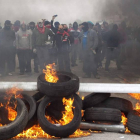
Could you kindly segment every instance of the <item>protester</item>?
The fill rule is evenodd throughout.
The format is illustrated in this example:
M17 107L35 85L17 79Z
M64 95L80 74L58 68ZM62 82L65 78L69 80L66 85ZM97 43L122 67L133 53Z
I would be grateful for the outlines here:
M45 66L49 64L50 63L50 59L49 52L48 50L54 35L51 30L50 30L46 28L45 27L42 20L39 20L37 24L37 25L33 31L32 38L32 40L33 52L38 54L37 55L38 58L41 71L45 68ZM51 40L48 40L48 39L50 35Z
M95 50L98 44L98 40L96 32L92 29L89 29L88 23L86 22L82 23L83 28L82 26L83 31L81 32L81 36L80 34L83 50L83 70L85 74L83 77L84 78L91 78L92 73L93 74L95 78L99 78L97 74L97 67L95 61Z
M57 33L59 25L61 24L57 21L54 23L55 26L53 26L53 22L54 22L55 16L53 16L51 22L51 29L54 33L55 35Z
M102 37L102 55L101 60L103 61L106 55L107 45L107 39L108 37L107 36L109 29L108 23L104 21L102 25L102 29L101 33Z
M73 41L73 37L68 34L64 29L62 25L59 25L59 27L55 37L56 46L58 50L58 62L59 66L58 66L60 71L64 71L71 72L70 65L70 59L69 54L71 50L71 44L72 46L74 39Z
M11 30L11 21L7 20L6 19L4 26L4 28L0 30L0 76L4 75L6 70L5 69L5 65L7 62L7 71L9 76L10 74L10 76L14 74L12 74L13 70L13 64L14 66L13 61L13 44L15 40L15 34L13 30Z
M108 32L107 47L106 59L105 68L106 71L109 71L109 67L111 59L116 59L116 63L118 70L121 70L120 59L120 50L119 43L120 45L121 36L119 32L116 30L118 30L118 26L115 24L114 23L112 30Z
M72 46L71 59L71 64L72 62L71 66L73 66L71 67L78 66L76 63L77 57L78 53L77 55L79 47L79 42L80 30L78 28L78 23L76 22L73 23L73 28L69 29L69 33L73 36L74 40L74 44Z
M44 24L46 28L51 29L51 23L49 21L45 21Z
M34 65L34 71L35 73L39 73L38 66L39 65L38 62L39 64L38 59L36 52L34 54L33 52ZM31 33L32 36L33 31L35 28L35 21L34 23L33 21L29 23L29 29Z
M95 26L94 27L95 32L96 31L98 38L98 44L96 50L95 48L96 54L96 60L97 66L98 68L102 68L102 58L101 60L102 54L102 42L101 29L101 25L98 23L97 22Z
M20 71L20 75L24 75L25 71L26 72L30 73L31 71L31 57L32 47L31 32L27 30L26 24L23 22L21 25L21 27L19 31L18 30L16 37L17 35L16 40L16 44L19 60L19 65Z

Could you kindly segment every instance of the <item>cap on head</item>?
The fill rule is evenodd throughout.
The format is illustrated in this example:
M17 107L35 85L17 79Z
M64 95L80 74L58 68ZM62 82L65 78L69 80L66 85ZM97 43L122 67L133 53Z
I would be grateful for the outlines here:
M94 26L93 22L89 21L86 23L92 24L90 25Z

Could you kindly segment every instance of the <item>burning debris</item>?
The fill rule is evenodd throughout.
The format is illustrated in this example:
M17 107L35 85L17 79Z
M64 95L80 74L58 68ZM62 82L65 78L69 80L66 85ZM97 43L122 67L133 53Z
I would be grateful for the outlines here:
M36 101L34 99L35 96L31 97L25 94L21 90L17 88L13 88L7 91L7 95L4 98L4 102L0 102L0 109L5 108L9 114L7 116L9 123L5 124L1 123L3 118L0 118L0 128L4 127L18 121L17 117L22 112L18 109L24 107L24 120L25 118L24 124L25 125L21 124L22 128L17 132L15 134L3 137L3 139L8 138L30 138L34 139L41 138L45 138L68 137L73 138L77 137L86 136L90 135L90 133L85 131L80 130L79 128L87 130L87 129L91 129L91 132L111 131L124 133L130 133L130 131L134 133L139 134L140 133L134 130L132 123L135 126L139 125L139 118L137 123L134 122L132 118L134 117L140 117L140 113L139 109L140 105L138 102L136 106L133 111L132 103L124 99L114 97L110 97L110 93L103 94L93 93L85 97L79 98L78 94L76 94L79 88L79 79L74 75L70 73L62 72L57 72L53 69L55 64L51 64L46 66L47 70L43 70L44 75L39 76L38 81L39 92L42 87L42 80L45 91L47 90L50 92L40 92L47 97L41 98L44 96L37 96ZM135 94L128 94L138 100L139 100L140 96ZM61 117L60 119L54 118L60 115ZM71 77L74 77L74 81L72 81ZM93 123L88 123L85 121L90 121ZM81 118L82 118L84 122L81 122ZM30 122L34 122L31 126ZM46 109L47 112L43 111ZM67 83L69 85L64 85ZM29 108L27 112L28 105ZM31 127L28 128L27 125ZM56 92L59 91L59 94ZM61 100L62 106L60 103ZM12 100L14 97L14 101ZM37 101L42 100L39 102Z

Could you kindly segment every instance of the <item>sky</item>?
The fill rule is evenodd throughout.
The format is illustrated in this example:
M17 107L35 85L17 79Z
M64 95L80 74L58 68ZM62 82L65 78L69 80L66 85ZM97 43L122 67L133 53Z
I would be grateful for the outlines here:
M13 24L15 20L18 20L28 22L33 21L37 21L40 19L47 19L50 21L53 15L58 15L58 16L55 20L61 22L59 23L64 23L69 24L67 23L72 23L77 20L86 21L91 21L93 22L101 20L102 10L103 5L104 7L105 1L106 0L100 0L102 1L96 0L0 0L0 22L2 23L6 20L11 20Z

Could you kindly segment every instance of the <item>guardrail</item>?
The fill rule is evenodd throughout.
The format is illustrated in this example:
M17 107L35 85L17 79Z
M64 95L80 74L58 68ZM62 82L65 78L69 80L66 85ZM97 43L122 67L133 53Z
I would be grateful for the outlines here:
M102 83L80 83L79 93L80 92L85 92L89 93L93 92L108 93L140 93L140 84L118 84ZM0 82L0 91L5 91L10 88L14 87L18 87L19 88L24 90L22 91L37 91L37 83L35 82Z

